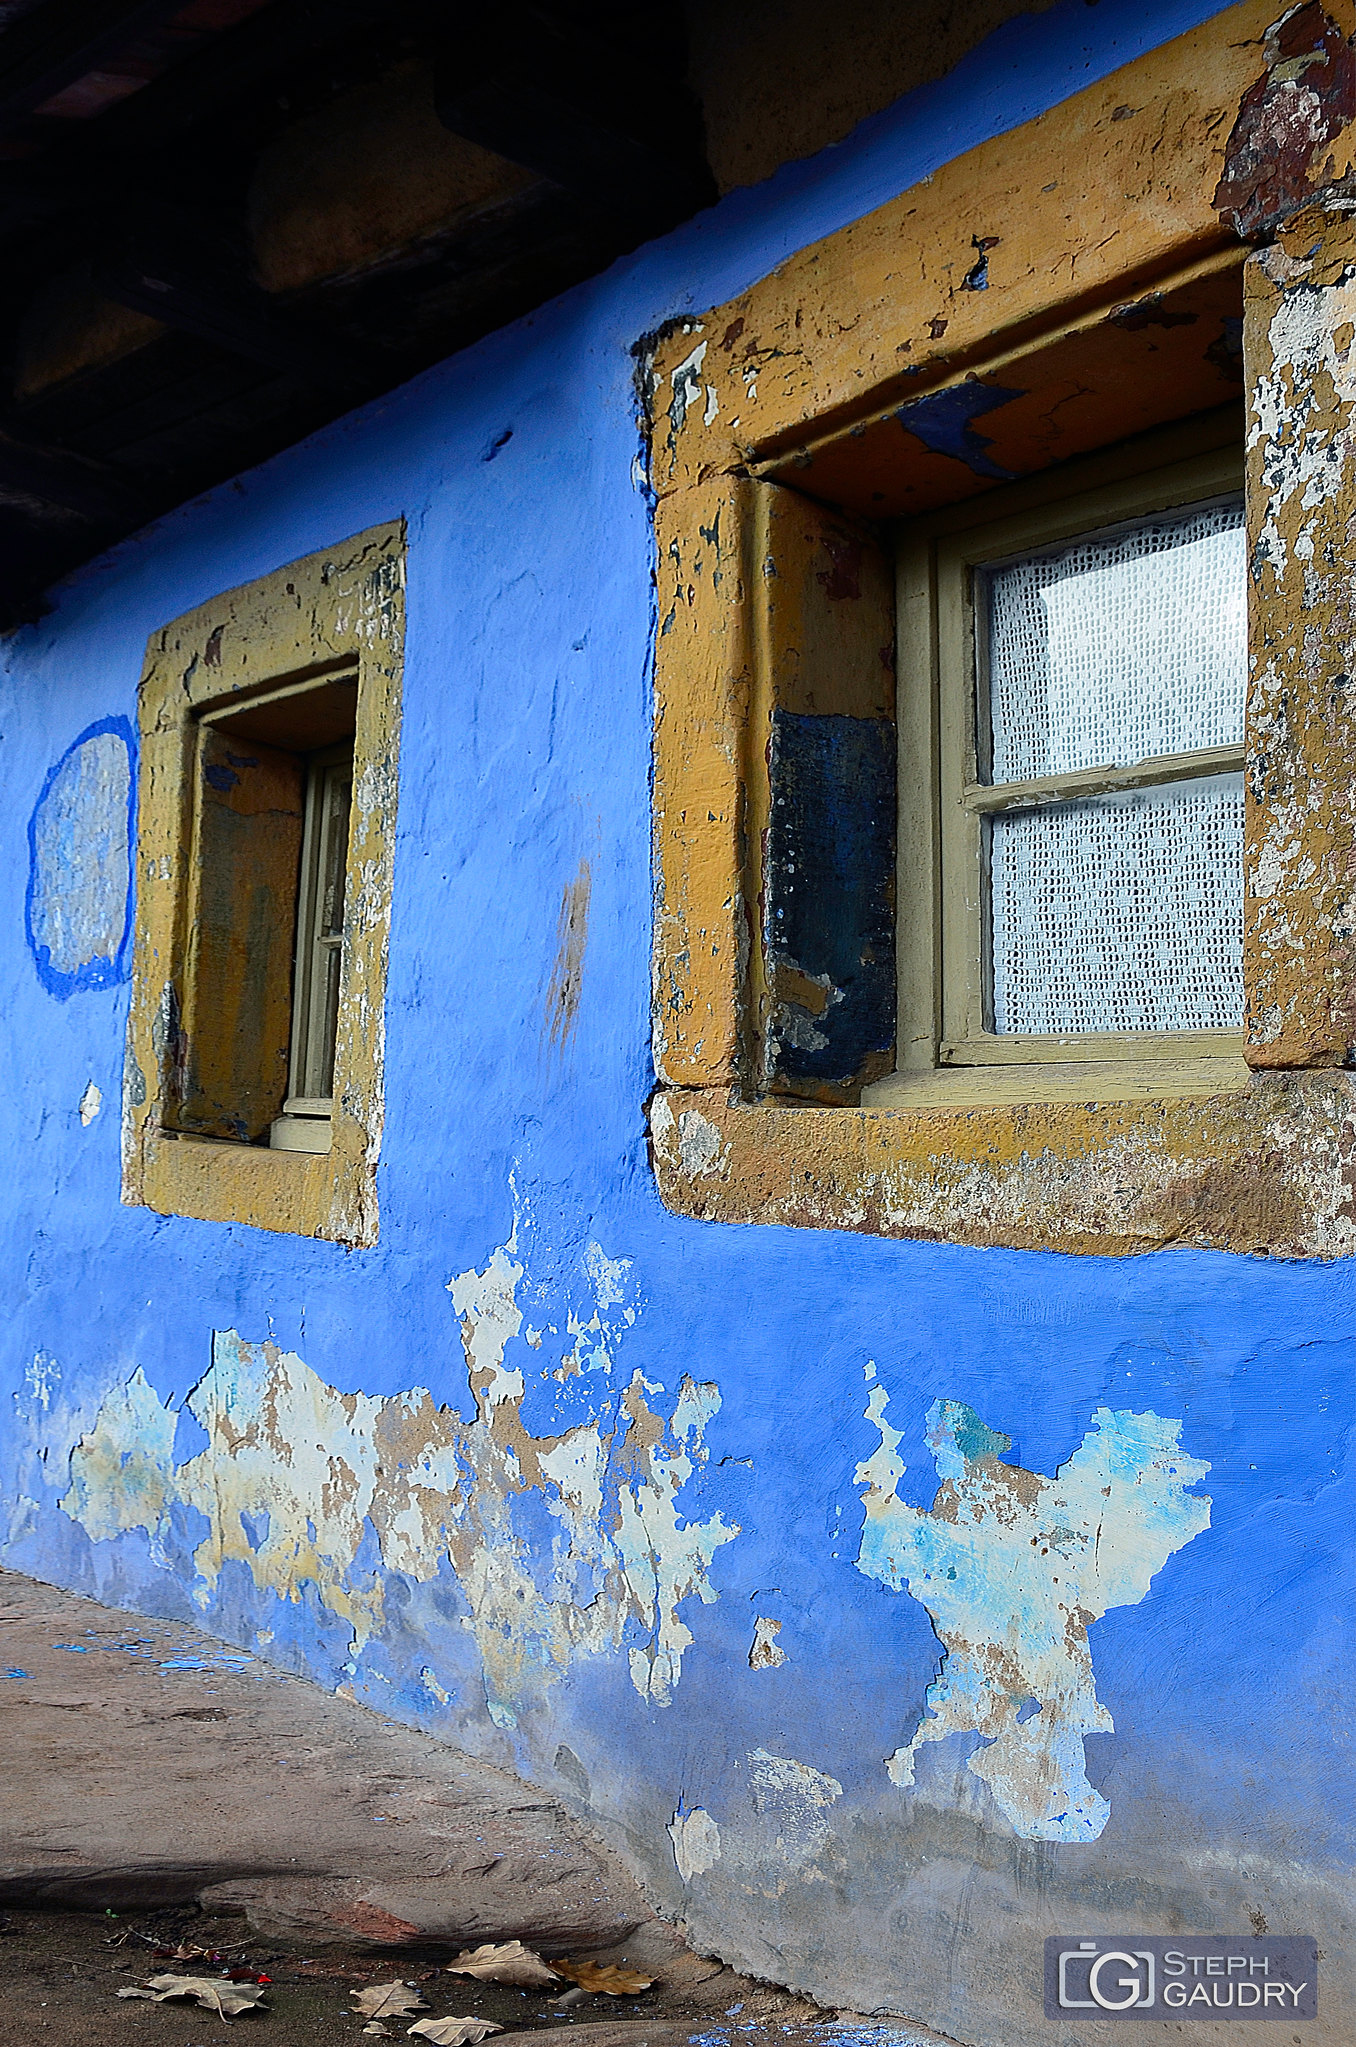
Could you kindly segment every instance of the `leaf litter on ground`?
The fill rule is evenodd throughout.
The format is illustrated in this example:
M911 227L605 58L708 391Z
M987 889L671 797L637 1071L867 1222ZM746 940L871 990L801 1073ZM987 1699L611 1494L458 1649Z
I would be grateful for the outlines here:
M523 1987L551 1987L559 1980L557 1971L518 1939L503 1943L489 1943L463 1952L445 1966L446 1970L483 1981Z
M491 2034L503 2031L501 2026L482 2018L449 2016L441 2019L430 2018L418 2022L407 2029L408 2035L422 2038L432 2043L434 2047L471 2047Z
M557 1974L570 1980L587 1992L619 1997L638 1994L652 1988L655 1978L615 1965L602 1965L586 1960L574 1961L559 1958L551 1965Z
M228 1980L167 1974L152 1977L144 1987L127 1987L114 1992L119 1998L161 2002L179 1998L190 1998L224 2019L255 2008L268 2009L263 2003L263 1986L253 1983L235 1983Z
M425 1999L403 1981L397 1980L386 1983L372 1985L349 1993L354 2001L355 2015L371 2018L399 2017L429 2009Z

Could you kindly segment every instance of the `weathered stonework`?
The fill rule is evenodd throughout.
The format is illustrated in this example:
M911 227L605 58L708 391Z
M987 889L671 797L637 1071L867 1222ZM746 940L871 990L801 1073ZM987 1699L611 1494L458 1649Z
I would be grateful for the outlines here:
M1281 1257L1338 1257L1356 1254L1356 1075L1328 1072L1257 1076L1246 1090L1192 1099L901 1111L739 1102L723 1090L659 1093L651 1105L653 1152L661 1193L673 1209L703 1219L849 1229L883 1236L1121 1256L1182 1245Z
M1250 395L1248 507L1252 554L1245 941L1249 1062L1257 1067L1348 1066L1356 1062L1356 737L1356 613L1352 598L1356 479L1351 422L1356 411L1356 229L1349 217L1313 209L1291 217L1274 244L1249 261L1247 273L1245 348L1256 370Z

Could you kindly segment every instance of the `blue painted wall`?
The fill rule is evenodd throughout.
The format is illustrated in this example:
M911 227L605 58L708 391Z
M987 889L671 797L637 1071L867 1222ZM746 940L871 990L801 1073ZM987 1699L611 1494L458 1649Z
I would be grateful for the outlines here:
M946 79L520 324L127 543L64 588L53 616L7 643L0 723L9 857L0 861L0 996L7 1021L3 1360L8 1563L132 1608L199 1619L228 1639L513 1766L594 1817L703 1947L837 2003L902 2011L972 2043L1039 2038L1039 1939L1053 1930L1302 1929L1336 1949L1352 1833L1341 1714L1350 1679L1351 1446L1356 1274L1180 1251L1132 1261L1081 1260L686 1222L662 1211L648 1169L650 536L632 391L632 343L670 316L719 303L804 245L1213 11L1196 0L1079 0L1004 28ZM115 933L59 983L29 936L71 883L60 831L40 831L54 771L81 738L130 718L148 632L220 590L397 514L409 520L409 605L378 1248L362 1252L120 1207L117 1124L126 1000ZM1210 1471L1181 1481L1151 1583L1090 1630L1096 1694L1115 1726L1076 1743L1108 1815L1094 1839L1025 1820L965 1765L979 1738L962 1732L919 1752L912 1786L891 1780L885 1760L912 1741L943 1658L926 1606L863 1545L863 1494L929 1509L948 1442L932 1403L967 1403L1027 1471L1053 1476L1108 1410L1180 1423L1180 1451ZM346 1458L349 1508L324 1519L311 1452L265 1444L231 1475L234 1525L213 1521L214 1414L249 1414L265 1379ZM590 881L580 1003L570 1029L552 987L565 901L586 862ZM427 1539L390 1490L423 1455L425 1490L461 1515L447 1541ZM548 1463L513 1468L496 1416ZM385 1474L358 1466L385 1430L396 1445ZM368 1397L352 1427L330 1391Z

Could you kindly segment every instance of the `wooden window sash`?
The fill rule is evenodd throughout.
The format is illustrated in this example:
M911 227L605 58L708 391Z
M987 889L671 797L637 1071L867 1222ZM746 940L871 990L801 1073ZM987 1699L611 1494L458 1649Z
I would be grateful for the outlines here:
M1242 1054L1242 1031L995 1033L988 1025L990 961L985 819L1007 811L1242 771L1243 744L998 784L984 780L986 680L975 620L974 571L1094 532L1110 533L1160 513L1227 499L1242 491L1242 452L1235 438L1178 461L1151 462L1152 453L1170 454L1176 429L1146 439L1142 469L1118 474L1115 456L1079 465L1079 476L1020 486L1024 510L978 524L974 505L903 534L898 559L901 786L900 845L900 1014L898 1071L918 1074L958 1067L1134 1066L1140 1063L1221 1062L1236 1069ZM1113 473L1078 487L1098 467Z

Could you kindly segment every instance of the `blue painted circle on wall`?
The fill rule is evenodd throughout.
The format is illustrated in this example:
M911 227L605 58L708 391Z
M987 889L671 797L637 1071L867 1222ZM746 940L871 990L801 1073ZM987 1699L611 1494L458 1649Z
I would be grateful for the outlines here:
M26 936L39 977L47 991L62 1001L79 990L109 988L127 978L132 894L132 838L134 813L133 734L127 718L103 718L85 729L49 771L29 822L29 872L25 906Z

